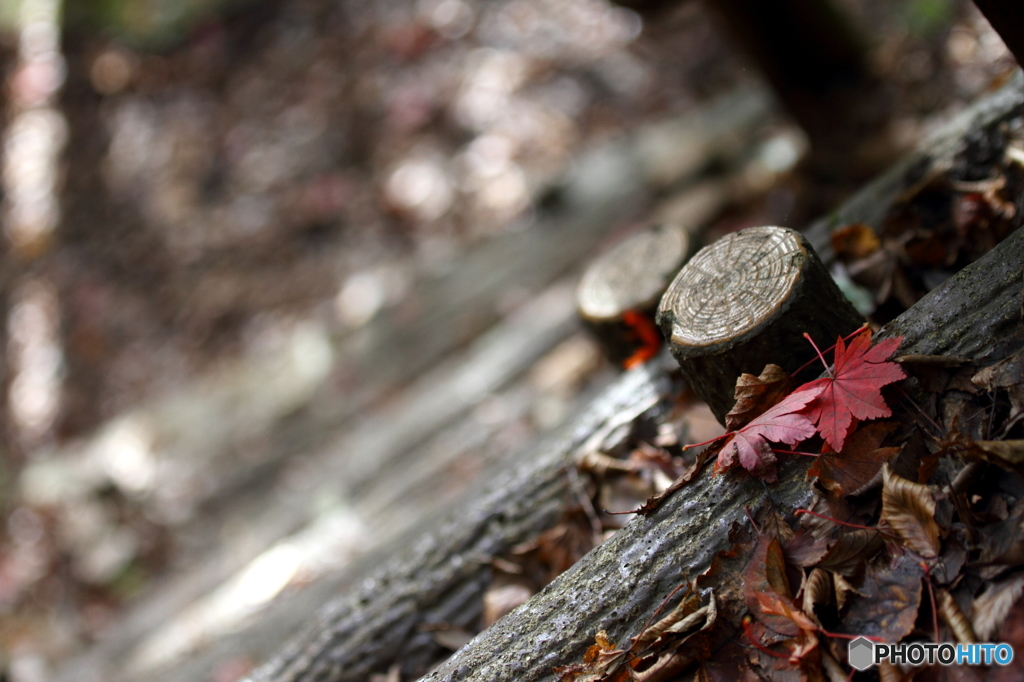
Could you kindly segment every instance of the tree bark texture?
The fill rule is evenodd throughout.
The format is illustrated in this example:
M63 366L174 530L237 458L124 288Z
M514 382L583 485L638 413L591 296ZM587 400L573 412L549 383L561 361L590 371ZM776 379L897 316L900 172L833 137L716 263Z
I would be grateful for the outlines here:
M250 678L254 682L363 681L370 672L385 670L392 661L400 661L405 675L422 673L443 655L431 632L418 631L420 625L440 622L470 628L480 616L483 593L490 579L490 560L520 543L535 538L539 531L553 526L567 510L579 505L570 469L579 453L592 448L646 411L668 403L676 391L667 369L674 363L667 357L626 374L596 401L561 438L543 444L534 452L526 452L520 465L505 471L466 503L362 583L362 587L327 607L305 633Z

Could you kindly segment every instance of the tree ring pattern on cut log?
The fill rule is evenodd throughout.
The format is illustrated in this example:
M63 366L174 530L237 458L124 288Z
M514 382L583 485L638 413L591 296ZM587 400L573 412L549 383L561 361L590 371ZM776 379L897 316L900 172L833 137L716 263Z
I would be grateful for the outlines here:
M680 272L661 302L660 310L673 310L675 314L672 335L672 342L690 346L706 346L736 339L753 330L776 315L780 307L787 302L802 273L806 252L795 232L777 227L756 227L726 236L696 254Z
M599 320L620 316L625 311L655 303L687 252L689 239L685 231L679 227L666 226L634 235L599 257L585 272L578 289L578 309L584 318Z

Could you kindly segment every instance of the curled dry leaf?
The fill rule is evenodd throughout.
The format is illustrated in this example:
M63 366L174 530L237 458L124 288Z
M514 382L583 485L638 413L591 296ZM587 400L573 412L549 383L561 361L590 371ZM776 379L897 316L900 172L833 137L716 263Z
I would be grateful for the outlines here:
M787 615L780 615L779 609L767 610L763 608L763 599L766 594L788 603L792 601L792 593L786 573L784 556L781 545L777 537L770 535L761 535L743 576L743 590L747 607L753 616L762 623L776 632L789 637L797 636L799 628ZM796 609L791 604L790 609Z
M741 428L758 416L777 404L791 392L794 383L789 375L778 365L768 363L759 377L744 372L737 380L735 394L736 403L726 417L726 428L731 431Z
M860 594L850 581L846 579L843 575L836 573L833 576L837 608L840 612L844 611L847 602L851 595Z
M975 374L971 379L972 383L988 392L992 392L999 388L1006 389L1024 384L1024 351L1018 351L1017 353L999 362L984 368Z
M1011 409L1002 430L1003 435L1024 417L1024 349L1011 356L997 363L978 372L971 380L973 384L991 393L997 390L1005 390L1010 401Z
M813 568L807 578L802 589L802 611L815 620L815 606L827 604L832 601L833 592L832 583L829 573L819 568Z
M961 448L957 448L958 452L966 458L984 461L1008 470L1013 470L1024 473L1024 440L980 440L969 442Z
M958 643L969 644L977 642L972 626L949 591L945 589L939 589L936 596L939 614L953 633Z
M880 523L885 525L897 535L904 546L924 558L936 558L939 553L939 529L935 519L935 501L928 486L912 482L892 473L887 464L883 469L882 509Z
M1024 592L1024 574L1017 574L999 582L989 584L983 593L974 600L972 625L974 632L981 641L991 641L999 631L1009 612Z
M595 637L595 643L588 648L583 657L583 662L554 668L554 672L559 682L600 682L613 679L625 681L628 677L611 677L620 667L628 650L617 649L608 637L607 633L602 630Z
M871 530L857 529L839 535L834 543L818 564L819 567L843 576L851 577L859 574L867 561L871 559L884 545L882 537L877 531Z
M704 647L697 646L698 651L680 652L681 648L695 636L712 628L717 620L717 604L713 590L709 595L708 603L703 605L692 585L679 604L666 615L643 630L633 638L628 649L619 649L614 646L604 630L598 633L592 646L586 652L581 662L554 669L559 682L658 682L674 678L679 670L708 655Z
M907 354L894 360L911 376L918 380L921 390L931 393L941 393L952 389L964 391L976 395L980 389L970 381L974 371L971 359L954 356L942 356Z
M630 650L636 653L645 650L653 644L674 626L686 621L696 613L702 612L699 599L693 590L689 589L687 593L676 607L666 615L646 628L631 640Z
M696 661L707 657L708 653L706 643L702 644L703 639L697 636L708 632L717 621L717 604L713 591L709 599L708 604L663 628L661 634L647 645L646 649L642 651L635 645L630 649L638 657L632 665L636 682L660 682L664 680L676 679L679 672Z

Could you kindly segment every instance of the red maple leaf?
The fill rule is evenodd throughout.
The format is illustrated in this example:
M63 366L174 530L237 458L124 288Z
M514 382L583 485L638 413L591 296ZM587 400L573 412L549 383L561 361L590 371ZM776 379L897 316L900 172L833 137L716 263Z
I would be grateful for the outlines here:
M774 464L776 460L768 441L793 445L814 435L816 429L813 422L805 415L806 408L824 390L822 386L807 384L741 428L731 433L719 453L716 468L723 469L733 466L738 461L747 470L770 480L774 479Z
M834 367L831 375L806 384L799 390L804 390L813 386L820 386L821 390L814 402L805 409L805 413L817 426L817 430L836 452L841 451L854 418L861 420L890 416L891 411L881 394L880 388L907 376L897 363L887 361L900 344L902 337L895 337L871 346L871 333L866 329L852 339L848 348L840 337L836 344Z

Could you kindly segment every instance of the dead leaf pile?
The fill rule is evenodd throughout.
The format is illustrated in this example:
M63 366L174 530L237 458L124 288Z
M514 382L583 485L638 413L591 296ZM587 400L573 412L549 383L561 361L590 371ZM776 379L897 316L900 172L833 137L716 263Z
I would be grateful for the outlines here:
M764 462L764 449L790 438L774 429L780 419L788 429L799 421L822 450L806 474L817 499L807 510L778 510L767 504L729 532L730 549L717 555L706 572L680 586L685 595L668 615L619 645L600 632L584 660L558 670L558 680L576 682L624 682L628 680L859 680L847 663L847 641L860 635L880 641L965 642L1005 641L1024 652L1024 460L1020 353L986 368L951 358L904 357L898 367L888 359L895 347L891 342L870 347L864 335L839 348L832 375L788 394L762 398L779 378L771 369L760 377L745 377L736 390L749 396L738 407L727 444L735 445L727 463L754 455ZM947 678L947 669L891 666L878 671L884 680L983 679L989 673L978 668L976 677ZM994 679L1021 679L1022 669L993 669ZM899 379L908 374L881 399L878 389ZM844 403L853 403L845 416L836 414ZM687 634L670 640L665 633L679 630ZM884 413L890 420L861 422Z
M1024 170L1021 166L1021 155L1015 146L1021 142L1003 134L996 134L994 139L974 141L978 148L970 146L949 166L935 168L896 199L876 229L859 222L835 230L831 236L833 250L853 281L871 293L874 307L873 317L883 324L914 304L933 287L966 265L978 259L1024 223L1024 208L1019 199L1024 193Z

